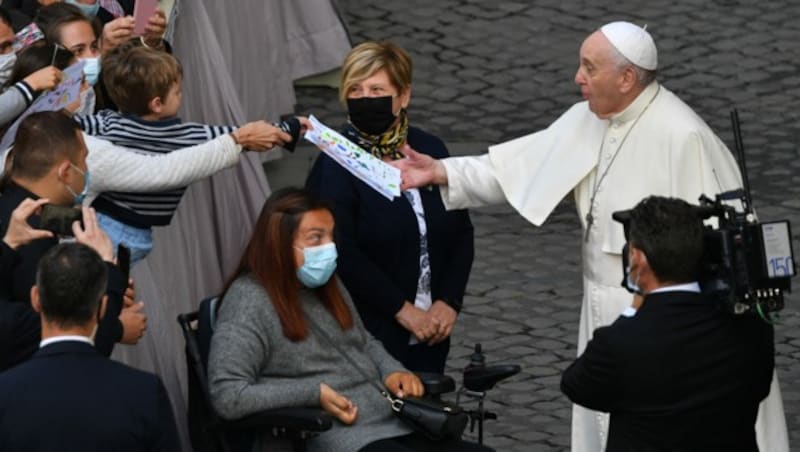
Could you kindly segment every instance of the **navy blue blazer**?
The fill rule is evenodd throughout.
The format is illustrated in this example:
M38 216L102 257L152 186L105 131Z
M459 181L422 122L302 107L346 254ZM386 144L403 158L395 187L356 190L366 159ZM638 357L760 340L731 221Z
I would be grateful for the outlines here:
M395 357L401 356L408 347L409 333L393 318L405 301L414 302L420 269L420 240L417 220L409 201L403 195L390 201L373 189L356 178L325 154L319 155L307 179L306 187L332 202L336 225L336 242L339 255L337 272L350 294L368 331L381 341L386 349ZM419 189L425 215L431 271L432 300L442 299L457 307L461 306L474 255L473 228L467 210L445 211L437 185ZM416 150L438 159L447 158L449 154L443 142L439 138L410 126L407 138L409 145Z
M610 412L607 452L694 451L757 451L754 427L759 404L769 393L774 364L773 328L753 315L734 316L721 311L713 301L701 294L686 292L665 292L646 296L643 305L633 317L620 317L610 326L597 328L584 353L562 374L561 389L573 402L598 411Z
M41 349L28 361L12 369L0 374L0 451L54 452L113 451L117 452L156 451L172 452L180 450L174 417L165 389L159 377L127 366L104 357L89 344L77 341L66 341L50 344Z

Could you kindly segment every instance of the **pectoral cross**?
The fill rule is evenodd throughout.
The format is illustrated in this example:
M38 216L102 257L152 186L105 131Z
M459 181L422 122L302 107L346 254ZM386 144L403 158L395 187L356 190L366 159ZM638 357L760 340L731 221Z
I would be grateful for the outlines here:
M594 217L593 216L590 208L590 211L587 213L585 218L586 222L586 227L584 241L588 243L590 231L594 221Z

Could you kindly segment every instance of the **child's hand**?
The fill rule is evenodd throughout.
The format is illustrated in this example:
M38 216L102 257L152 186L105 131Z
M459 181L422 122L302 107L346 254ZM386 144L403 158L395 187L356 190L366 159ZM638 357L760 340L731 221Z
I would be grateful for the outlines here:
M267 151L271 149L276 145L281 146L292 140L291 136L278 128L262 120L246 124L232 133L234 140L245 148L257 151Z

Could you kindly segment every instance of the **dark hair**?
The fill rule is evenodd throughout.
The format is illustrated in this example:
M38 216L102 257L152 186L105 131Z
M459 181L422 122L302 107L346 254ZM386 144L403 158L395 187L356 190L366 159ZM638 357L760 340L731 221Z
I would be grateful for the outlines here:
M323 200L305 189L287 188L273 193L266 202L255 225L252 236L245 250L238 268L226 287L226 291L235 279L248 273L265 288L281 322L284 336L293 341L303 340L308 335L307 323L298 299L300 282L296 275L293 242L303 215L308 212L322 209L331 210ZM327 283L315 290L327 309L340 325L342 329L350 329L354 323L350 310L345 302L335 277L331 277Z
M652 196L641 201L631 212L629 228L629 241L631 245L641 250L646 256L650 267L657 278L663 282L683 283L697 280L700 276L700 271L703 254L703 225L701 219L691 205L681 199Z
M37 268L36 283L39 293L42 312L47 321L54 322L63 327L83 326L96 317L100 301L106 290L108 273L106 265L96 251L85 245L77 243L64 243L51 248L40 260Z
M66 69L70 64L74 56L71 52L53 44L45 44L41 45L33 45L24 49L17 57L17 61L14 66L7 84L10 86L24 79L35 72L43 68L50 66L52 62L55 67L61 70Z
M12 32L13 30L12 19L7 9L1 5L0 6L0 22L4 23L5 24L10 28L12 28Z
M61 29L64 25L75 22L87 22L92 28L97 39L102 35L102 26L98 21L88 17L76 6L72 4L64 2L58 2L39 8L33 21L42 31L47 42L54 44L61 44Z
M82 149L82 145L78 136L79 124L60 111L45 111L31 114L20 123L11 152L11 168L7 170L11 177L38 180L45 176L53 166L64 158L73 159L75 164Z

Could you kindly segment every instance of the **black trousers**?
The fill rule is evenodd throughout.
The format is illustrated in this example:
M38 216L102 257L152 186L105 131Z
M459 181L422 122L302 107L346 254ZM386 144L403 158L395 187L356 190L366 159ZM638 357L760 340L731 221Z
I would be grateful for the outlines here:
M443 442L435 442L431 441L422 435L415 433L412 434L375 441L360 449L358 452L494 452L494 450L488 447L474 443L458 440Z

